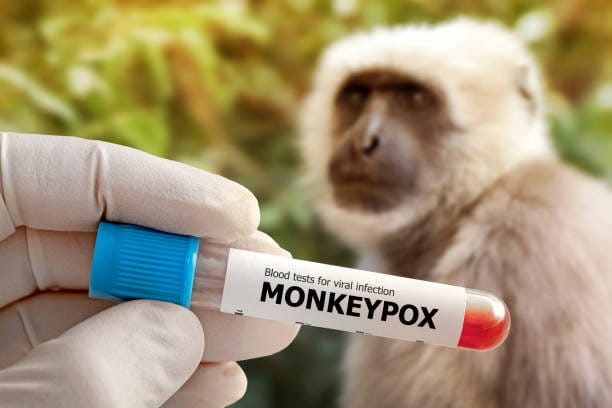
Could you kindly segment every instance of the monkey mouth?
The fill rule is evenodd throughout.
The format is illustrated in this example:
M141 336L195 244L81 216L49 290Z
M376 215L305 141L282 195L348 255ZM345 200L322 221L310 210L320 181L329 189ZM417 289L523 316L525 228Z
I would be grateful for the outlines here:
M355 169L349 169L329 170L329 179L334 186L365 186L369 188L385 188L389 186L388 182L385 178L383 172L376 171L370 172L365 169L359 168Z
M402 195L401 191L383 183L375 182L367 178L352 178L333 183L333 194L336 204L341 207L368 212L378 213L390 210L395 207L400 203Z
M369 213L380 213L391 210L398 206L412 186L411 180L392 166L374 162L357 164L345 161L337 160L331 163L328 169L328 180L333 189L333 196L336 206L344 208Z

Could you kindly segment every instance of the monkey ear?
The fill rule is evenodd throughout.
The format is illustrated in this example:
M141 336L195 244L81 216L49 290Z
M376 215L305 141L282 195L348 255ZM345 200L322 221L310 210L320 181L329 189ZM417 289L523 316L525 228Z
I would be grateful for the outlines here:
M524 99L527 104L530 113L535 113L536 105L535 95L535 91L533 88L533 77L534 73L531 68L527 63L520 63L516 70L515 81L517 90L520 96Z

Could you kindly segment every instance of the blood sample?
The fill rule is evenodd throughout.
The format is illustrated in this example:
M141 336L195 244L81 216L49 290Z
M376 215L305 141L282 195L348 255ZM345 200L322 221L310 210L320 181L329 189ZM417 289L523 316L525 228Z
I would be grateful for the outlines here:
M461 334L457 347L486 351L495 348L503 342L509 333L510 325L510 314L505 303L498 298L488 293L472 289L466 289L466 306Z
M100 223L94 255L90 285L90 296L118 301L143 298L167 301L195 309L218 310L222 312L340 330L366 335L371 335L482 351L494 348L504 341L510 328L509 312L503 301L489 293L461 287L294 259L232 248L222 245L208 247L199 252L199 238L167 233L129 224Z

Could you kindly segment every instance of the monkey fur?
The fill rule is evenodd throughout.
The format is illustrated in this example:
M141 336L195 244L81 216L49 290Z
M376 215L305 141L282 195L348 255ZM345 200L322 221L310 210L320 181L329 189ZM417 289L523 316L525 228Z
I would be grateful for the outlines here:
M508 31L495 23L459 19L442 24L392 27L357 33L332 44L324 53L300 119L302 150L312 198L327 228L359 253L362 268L489 291L506 300L512 316L510 335L503 345L490 352L474 352L358 335L351 337L344 359L344 386L341 404L345 407L448 407L459 408L612 407L612 320L606 314L612 310L612 196L605 185L560 162L549 142L542 85L537 66L524 45Z

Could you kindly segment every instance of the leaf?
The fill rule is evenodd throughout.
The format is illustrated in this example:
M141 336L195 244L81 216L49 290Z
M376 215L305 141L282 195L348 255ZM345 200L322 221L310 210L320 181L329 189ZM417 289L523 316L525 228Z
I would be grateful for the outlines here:
M272 39L272 34L270 29L264 24L256 19L244 14L231 12L231 10L224 10L222 7L207 5L194 8L194 12L203 18L205 22L209 24L214 23L224 30L226 34L245 37L259 44L264 44Z
M154 44L145 44L142 49L151 77L151 84L159 101L165 101L171 97L173 89L167 62L162 48L154 46Z
M265 203L261 205L261 219L260 224L262 230L273 229L281 225L285 217L284 212L278 205L271 203Z
M166 156L169 144L169 134L164 116L158 112L152 112L141 110L116 114L111 118L107 125L108 137L109 141L127 145L145 151L158 156Z
M78 118L77 114L70 105L66 103L60 98L32 78L23 71L13 66L6 64L0 64L0 81L5 81L11 86L20 90L25 93L36 106L40 109L56 116L61 119L67 124L73 125L78 122Z

